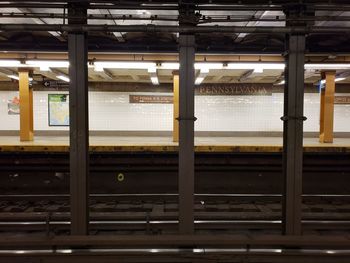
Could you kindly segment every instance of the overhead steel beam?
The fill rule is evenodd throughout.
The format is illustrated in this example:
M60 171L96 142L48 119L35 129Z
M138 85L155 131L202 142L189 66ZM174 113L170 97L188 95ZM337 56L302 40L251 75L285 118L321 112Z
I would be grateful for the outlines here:
M286 2L285 0L279 1L273 1L270 0L266 1L256 1L252 2L234 1L206 1L200 2L196 1L196 5L195 10L202 10L213 11L217 10L234 11L266 11L264 10L272 11L283 10L283 6ZM155 1L153 0L151 4L149 1L125 1L124 3L119 1L94 1L94 5L89 5L88 9L120 9L138 10L141 8L145 10L178 10L178 1L167 2L167 6L163 4L163 1ZM69 2L69 0L53 3L49 0L37 2L39 1L12 1L0 0L0 8L10 8L15 7L32 8L63 8L70 2L78 2L74 0ZM334 11L338 10L345 11L349 10L350 6L342 0L334 0L330 1L323 0L325 1L303 1L307 4L313 4L316 10L325 10Z
M350 31L350 27L345 26L343 27L320 27L316 26L308 27L301 26L291 27L256 26L252 27L236 26L198 26L200 27L192 26L173 26L151 25L82 25L78 25L40 24L0 24L0 31L7 31L17 32L30 31L50 31L83 32L147 32L154 33L161 32L191 34L198 33L239 33L262 34L270 33L281 34L302 34L313 33L324 34L347 33Z
M183 234L192 234L194 231L194 123L195 119L194 114L194 90L195 72L194 68L195 54L195 35L184 35L180 34L179 41L179 45L180 49L179 54L180 67L179 74L179 154L179 181L178 185L179 189L179 231Z
M289 20L282 16L269 16L265 15L261 16L261 13L267 13L268 11L263 12L258 10L254 16L246 15L245 16L239 15L232 15L225 17L216 18L215 16L204 16L199 18L201 23L219 23L247 22L246 26L256 26L260 22L284 22ZM125 15L112 15L109 10L99 10L101 14L88 14L88 20L101 20L108 21L108 25L117 25L117 21L135 21L139 20L146 21L166 21L175 22L179 21L178 16L169 16L161 15L154 16L150 15L141 17L133 14ZM42 19L69 19L68 15L60 13L54 13L32 12L29 10L23 13L4 12L1 14L1 18L13 18L30 19L38 24L49 24ZM299 17L292 20L295 21L323 21L317 25L319 26L324 25L324 23L331 21L340 21L345 22L350 21L350 17L345 15L326 15L320 16L308 17ZM345 12L338 12L340 14ZM24 11L24 8L20 9Z
M111 22L116 25L117 25L117 23L115 19L110 17L112 17L111 11L110 13L110 10L106 9L100 9L99 12L103 15L107 16L106 18L108 19L109 17L108 23L112 23ZM120 32L113 32L114 35L119 42L125 42L125 40L122 33Z
M240 42L244 39L247 34L248 33L240 33L240 35L239 33L234 41L235 43ZM257 17L259 19L263 17L263 16L267 14L265 13L268 11L257 11L254 16L255 17ZM258 26L256 25L260 22L256 21L248 21L250 22L246 23L246 26Z
M69 91L70 127L70 192L71 226L71 235L88 235L89 213L89 202L88 198L89 194L89 135L88 112L88 75L87 58L88 54L87 45L87 36L85 32L75 31L77 32L70 32L68 36L68 53L70 66L69 71L70 84ZM76 5L71 5L68 11L72 16L86 14L87 10L84 6ZM72 24L87 22L76 19L72 19L68 22Z

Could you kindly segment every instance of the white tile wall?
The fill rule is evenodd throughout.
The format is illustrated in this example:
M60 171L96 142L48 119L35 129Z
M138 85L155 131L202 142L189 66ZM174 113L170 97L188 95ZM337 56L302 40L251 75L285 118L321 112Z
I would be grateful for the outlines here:
M198 131L282 131L282 122L280 118L283 114L283 94L275 93L270 96L196 96L195 103L195 109L197 120L194 128ZM172 104L129 104L129 93L116 92L89 92L90 116L90 130L112 130L123 131L134 130L157 131L172 131ZM67 130L67 127L48 127L48 106L47 95L61 92L34 91L34 130ZM306 93L305 98L305 115L309 119L303 124L306 132L317 132L319 128L319 95L314 93ZM12 99L19 92L11 91L0 91L0 130L19 130L19 115L7 115L7 100ZM335 105L335 132L350 132L350 105ZM141 93L130 93L131 94L143 94Z

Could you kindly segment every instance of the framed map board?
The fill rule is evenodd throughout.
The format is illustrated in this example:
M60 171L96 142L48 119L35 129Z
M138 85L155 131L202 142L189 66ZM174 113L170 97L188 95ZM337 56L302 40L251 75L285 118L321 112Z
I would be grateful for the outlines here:
M69 95L67 94L48 94L48 118L49 126L69 126Z

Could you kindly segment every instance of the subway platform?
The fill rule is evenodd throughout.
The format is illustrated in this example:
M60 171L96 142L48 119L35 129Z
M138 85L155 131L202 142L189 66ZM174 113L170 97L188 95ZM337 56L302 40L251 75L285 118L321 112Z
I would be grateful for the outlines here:
M95 136L90 136L90 152L176 152L178 149L178 143L172 141L172 137L164 136ZM283 141L282 137L195 137L195 152L238 152L255 152L259 153L266 152L282 152L283 148ZM0 136L0 152L69 152L69 136L39 136L35 137L34 141L26 142L21 142L18 136ZM333 143L320 143L318 138L304 138L304 152L350 152L350 138L335 138Z

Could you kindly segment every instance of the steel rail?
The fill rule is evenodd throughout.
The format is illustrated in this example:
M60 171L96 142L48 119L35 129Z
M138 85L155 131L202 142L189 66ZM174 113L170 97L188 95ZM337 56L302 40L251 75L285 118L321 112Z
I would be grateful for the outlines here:
M175 193L141 193L139 194L90 194L90 197L164 197L176 197L179 195ZM247 197L251 198L258 197L282 197L282 194L243 194L245 193L239 194L218 194L212 193L214 194L193 194L197 197L227 197L225 198L232 197L234 198L239 197ZM69 197L69 194L0 194L0 198L25 198L36 197L40 198L55 197ZM350 194L302 194L303 197L332 198L346 197L350 197Z
M249 219L245 220L195 220L194 223L198 225L207 224L224 224L222 225L232 224L238 227L238 225L251 225L258 228L260 224L267 225L279 225L282 223L281 220L252 220ZM92 220L89 225L138 225L136 224L144 225L148 224L152 225L169 224L178 224L178 220L120 220ZM69 225L71 221L60 221L57 220L53 221L0 221L0 226L27 226L34 225L32 226L43 225ZM331 225L345 225L348 229L350 225L350 220L321 220L302 220L302 223L311 227L314 225L325 225L331 227Z
M277 27L265 26L261 27L223 26L173 26L149 25L73 25L51 24L0 24L0 31L13 31L17 32L30 31L55 31L78 32L140 32L159 33L163 32L172 33L214 33L212 32L221 33L245 33L256 34L277 33L281 34L292 33L302 34L315 33L321 34L342 33L350 33L350 27Z
M252 246L290 246L302 248L303 247L325 247L332 248L341 247L347 249L350 247L350 239L347 235L327 236L318 236L312 235L292 236L270 235L214 235L136 235L100 236L78 236L74 235L66 236L56 236L52 237L48 236L32 237L25 236L17 237L5 237L0 239L0 248L37 248L71 246L76 246L80 247L85 246L113 246L114 248L139 247L156 247L160 248L171 247L175 248L180 246L193 247L202 246L219 247Z

